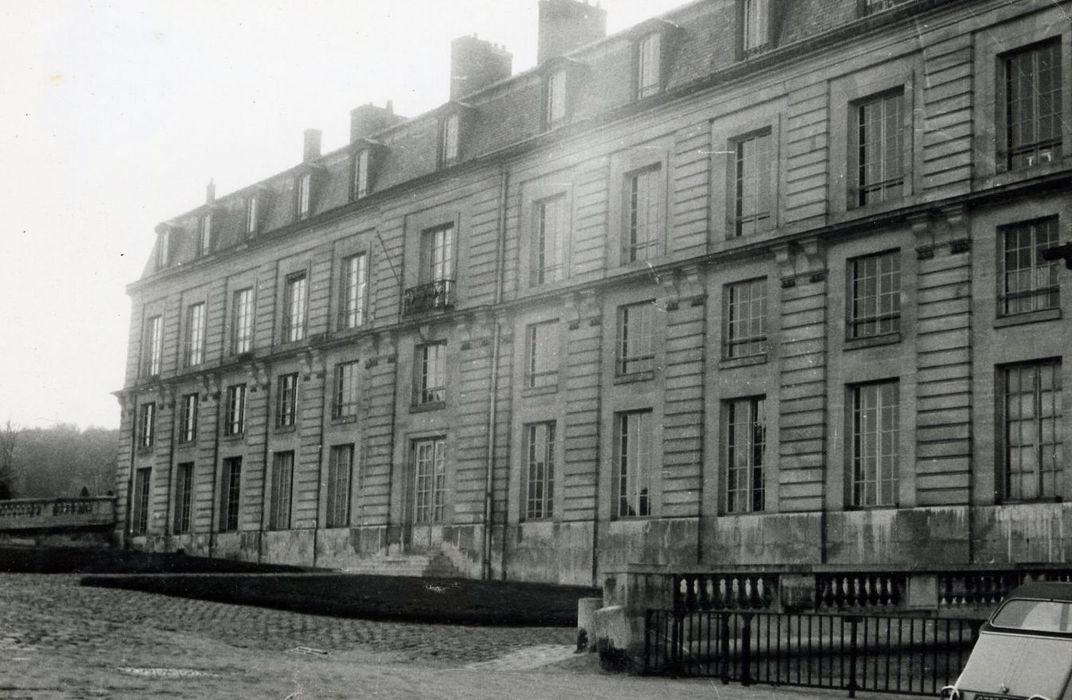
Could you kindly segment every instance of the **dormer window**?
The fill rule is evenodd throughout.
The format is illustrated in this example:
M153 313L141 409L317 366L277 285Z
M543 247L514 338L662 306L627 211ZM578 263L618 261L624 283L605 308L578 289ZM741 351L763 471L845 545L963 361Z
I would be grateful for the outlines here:
M568 107L567 78L567 69L559 68L548 75L544 88L544 129L553 129L560 125L566 120Z
M448 167L455 164L459 160L460 147L460 115L455 111L443 117L440 126L439 161L440 167Z
M213 217L212 212L206 212L201 217L199 221L198 248L198 256L204 256L212 253L213 241Z
M171 233L170 227L166 226L162 226L158 231L156 254L156 267L158 270L166 268L170 263Z
M311 214L312 192L312 171L307 171L298 176L297 185L297 217L299 220L307 218Z
M370 153L368 148L358 151L354 159L353 190L353 199L360 199L368 195L370 191Z
M747 57L751 54L762 51L768 48L770 43L770 0L741 0L741 41L742 57Z
M248 237L254 235L258 232L259 224L259 202L256 194L249 195L245 202L245 232Z
M636 99L642 99L658 93L661 89L662 67L662 35L656 31L643 37L639 42L637 46L636 75Z

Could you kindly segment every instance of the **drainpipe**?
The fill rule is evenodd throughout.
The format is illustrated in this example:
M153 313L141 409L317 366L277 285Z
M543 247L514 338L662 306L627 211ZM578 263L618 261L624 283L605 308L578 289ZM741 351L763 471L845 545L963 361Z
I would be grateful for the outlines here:
M132 401L130 435L131 439L126 493L126 509L123 528L123 549L129 549L132 524L132 501L135 461L135 457L137 449L137 410L138 404L135 392L135 397ZM125 404L122 410L126 410Z
M176 414L174 396L174 386L172 386L169 410L171 412L169 452L167 478L167 488L165 500L165 520L164 525L165 543L172 544L171 540L173 536L172 499L174 495L173 487L174 481L173 477L176 435Z
M494 323L490 385L490 397L487 424L488 446L486 465L483 535L482 576L483 580L490 580L492 576L491 554L493 549L491 544L494 488L493 481L496 444L496 421L501 325L497 318ZM504 164L500 164L500 187L498 207L498 229L495 294L493 315L497 312L503 298L503 266L504 268L508 185L508 170ZM504 530L503 545L503 576L505 579L505 534Z
M265 498L265 486L268 482L269 470L269 453L270 441L269 437L275 418L272 401L272 371L266 366L264 375L267 379L266 386L264 390L268 416L265 427L265 434L262 463L265 476L262 482L260 530L258 538L257 555L258 564L263 563L267 526L268 514L264 508ZM297 384L294 391L297 392Z
M217 500L218 496L220 426L221 428L221 407L223 403L221 399L221 393L218 380L215 387L209 386L217 389L215 393L215 419L213 437L213 475L211 487L211 503L208 557L212 558L215 545L217 531L219 524L218 520L221 509Z

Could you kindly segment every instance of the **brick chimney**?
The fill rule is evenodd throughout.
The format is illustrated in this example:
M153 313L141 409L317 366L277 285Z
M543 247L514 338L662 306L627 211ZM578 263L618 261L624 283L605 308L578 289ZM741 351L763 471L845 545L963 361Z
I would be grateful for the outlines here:
M403 120L403 117L394 114L392 101L387 101L386 106L381 108L370 103L354 108L351 112L350 144L378 132Z
M583 45L603 39L606 35L606 11L597 5L593 5L577 0L539 0L539 26L537 63L541 64L548 59L563 55Z
M303 152L303 162L311 162L319 158L321 154L321 138L322 134L319 129L307 129L304 131Z
M512 69L512 54L503 46L479 39L476 35L459 37L451 42L451 75L450 96L452 100L477 91L493 83L510 77Z

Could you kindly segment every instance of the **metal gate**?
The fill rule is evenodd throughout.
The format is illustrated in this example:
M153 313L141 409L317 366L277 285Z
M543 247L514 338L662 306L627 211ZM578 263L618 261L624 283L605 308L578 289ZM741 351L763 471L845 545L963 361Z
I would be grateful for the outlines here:
M747 685L757 683L847 690L851 698L858 691L932 695L956 680L977 637L982 620L885 616L862 616L732 611L686 611L650 610L646 614L644 666L646 672L685 676L714 677Z

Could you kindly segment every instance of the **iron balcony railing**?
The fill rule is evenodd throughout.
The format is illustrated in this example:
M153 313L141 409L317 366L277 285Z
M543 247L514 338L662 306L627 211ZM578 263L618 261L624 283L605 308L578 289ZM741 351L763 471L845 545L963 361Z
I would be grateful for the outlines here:
M452 308L455 302L455 285L453 279L442 279L404 289L403 300L403 315L422 313L445 310Z

